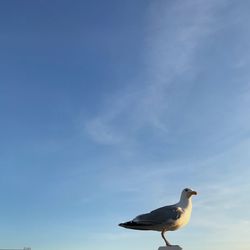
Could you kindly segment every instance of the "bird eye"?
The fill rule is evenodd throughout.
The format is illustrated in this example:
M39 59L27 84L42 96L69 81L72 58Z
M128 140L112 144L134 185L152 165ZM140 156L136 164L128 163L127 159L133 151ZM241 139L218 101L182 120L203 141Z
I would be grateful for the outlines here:
M188 189L185 189L185 192L188 192Z

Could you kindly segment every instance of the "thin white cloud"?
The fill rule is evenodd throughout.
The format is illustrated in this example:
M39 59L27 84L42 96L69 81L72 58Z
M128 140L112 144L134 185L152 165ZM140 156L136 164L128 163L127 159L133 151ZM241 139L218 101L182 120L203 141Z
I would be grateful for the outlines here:
M183 77L190 78L195 72L195 58L197 50L201 47L205 38L212 34L211 26L215 23L215 12L218 5L216 1L203 2L195 1L180 1L173 5L167 4L166 1L157 1L152 4L149 12L148 35L144 45L145 53L145 66L144 70L138 73L138 78L130 81L129 87L110 95L103 110L98 114L85 122L85 130L90 137L98 143L105 144L117 144L132 143L135 141L136 135L140 129L148 129L153 133L162 133L166 135L168 131L169 98L178 78Z

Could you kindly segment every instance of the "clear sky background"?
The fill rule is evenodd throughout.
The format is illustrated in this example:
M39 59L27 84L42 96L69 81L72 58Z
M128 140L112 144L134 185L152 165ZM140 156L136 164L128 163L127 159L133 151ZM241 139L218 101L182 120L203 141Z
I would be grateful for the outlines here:
M181 190L188 186L198 191L199 195L193 198L194 205L192 217L188 226L180 231L169 233L168 238L170 242L181 245L185 250L250 250L250 75L250 14L250 2L246 0L187 0L109 0L105 1L1 0L0 5L0 155L0 248L16 248L28 246L35 250L129 250L155 250L164 245L159 233L127 230L116 226L121 222L131 219L138 214L178 201Z

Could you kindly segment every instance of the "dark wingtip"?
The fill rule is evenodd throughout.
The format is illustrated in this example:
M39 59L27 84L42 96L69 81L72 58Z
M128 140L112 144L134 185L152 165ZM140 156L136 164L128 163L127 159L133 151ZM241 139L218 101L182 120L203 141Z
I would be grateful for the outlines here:
M120 224L117 225L120 226L122 227L123 225L123 223L120 223Z

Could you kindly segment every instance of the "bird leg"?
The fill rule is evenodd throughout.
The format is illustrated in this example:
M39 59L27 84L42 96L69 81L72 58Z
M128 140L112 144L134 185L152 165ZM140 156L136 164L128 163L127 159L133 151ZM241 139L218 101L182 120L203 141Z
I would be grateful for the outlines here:
M162 230L161 235L164 240L166 244L166 246L171 246L171 245L166 239L164 235L165 231L166 230Z

